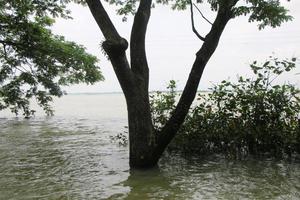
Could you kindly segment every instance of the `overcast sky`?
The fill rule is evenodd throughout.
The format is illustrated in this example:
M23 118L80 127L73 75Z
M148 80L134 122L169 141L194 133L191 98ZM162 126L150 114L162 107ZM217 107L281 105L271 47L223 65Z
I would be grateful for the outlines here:
M242 75L250 75L249 64L254 60L265 61L271 54L283 58L290 58L294 56L300 57L300 0L293 0L288 3L283 0L284 4L290 10L290 14L294 17L294 21L283 24L281 27L275 29L269 28L259 31L256 24L251 24L247 22L247 18L243 17L231 20L227 26L221 38L218 48L205 69L200 85L200 89L206 89L219 82L224 79L235 80L237 74ZM173 11L166 7L158 7L153 9L148 28L146 42L147 54L150 70L150 90L164 90L168 81L173 79L178 81L178 89L182 89L188 76L190 69L195 58L195 54L200 47L202 43L192 32L189 11ZM119 92L121 90L111 65L101 53L100 43L103 39L102 35L87 7L72 4L69 8L72 12L73 20L67 20L58 19L53 29L55 33L63 35L68 39L76 42L85 46L90 53L99 57L101 69L105 77L105 81L96 84L92 86L80 85L65 88L66 91L71 93L86 92ZM129 39L132 22L131 17L126 23L122 22L122 18L115 15L115 8L105 5L118 31L124 38ZM194 15L198 31L205 36L211 26L198 15ZM282 77L280 81L288 81L296 84L300 87L300 75L294 75L300 72L300 63L296 70L287 76ZM213 21L214 16L204 4L199 7L207 17Z

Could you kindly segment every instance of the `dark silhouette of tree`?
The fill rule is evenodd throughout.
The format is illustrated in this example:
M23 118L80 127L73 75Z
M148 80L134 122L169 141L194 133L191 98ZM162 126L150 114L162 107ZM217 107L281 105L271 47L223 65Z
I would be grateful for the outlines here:
M102 44L104 50L112 64L114 70L124 93L127 103L129 126L130 158L130 166L133 168L147 168L155 166L167 146L174 137L184 120L195 97L197 90L204 68L216 49L223 31L227 24L230 20L242 15L249 15L249 22L257 21L259 29L269 26L276 27L286 21L291 20L291 16L287 15L287 10L281 6L279 0L206 0L211 6L211 10L217 13L215 19L212 23L203 15L204 20L211 24L211 28L207 35L203 36L199 34L194 25L194 16L193 18L194 7L202 14L197 5L203 3L203 0L197 0L195 5L191 0L158 0L154 1L148 0L126 0L122 1L116 0L106 0L107 2L119 6L118 14L124 15L125 19L127 14L132 13L134 16L134 20L131 33L130 44L118 33L103 6L101 0L86 0L87 4L104 36L105 40ZM196 57L184 89L175 110L161 130L155 130L152 123L149 102L149 95L148 91L149 81L149 68L146 55L145 46L145 38L151 11L155 4L171 4L173 9L185 9L189 7L191 11L192 29L198 38L203 41L202 45L196 53ZM130 51L130 63L127 58L126 51L129 45Z

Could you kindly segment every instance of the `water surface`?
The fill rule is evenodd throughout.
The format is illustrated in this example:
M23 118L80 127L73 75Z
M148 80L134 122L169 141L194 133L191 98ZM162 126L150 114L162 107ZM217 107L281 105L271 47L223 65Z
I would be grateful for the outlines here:
M6 111L0 112L0 200L48 199L141 199L293 199L300 199L300 163L294 162L250 159L243 161L230 161L218 156L212 156L207 158L195 157L187 158L177 155L166 155L161 161L158 168L146 171L130 171L128 163L128 148L112 141L111 137L126 130L127 118L125 101L121 94L107 94L105 95L70 95L55 101L56 116L48 118L43 116L39 111L35 118L28 120L14 117Z

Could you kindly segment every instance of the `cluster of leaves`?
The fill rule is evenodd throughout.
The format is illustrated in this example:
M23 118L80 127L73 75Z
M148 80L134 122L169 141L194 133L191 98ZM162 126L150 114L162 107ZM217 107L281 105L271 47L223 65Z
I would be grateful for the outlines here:
M8 108L16 114L21 110L26 118L30 116L35 112L30 107L29 99L35 97L39 105L44 109L47 114L52 114L52 110L49 104L52 100L52 96L63 96L62 85L76 84L82 82L91 84L104 79L97 64L99 60L94 56L87 53L84 47L73 42L66 41L64 37L53 34L50 29L54 22L56 17L70 18L70 13L66 8L66 4L70 2L69 0L62 1L52 0L9 0L0 2L0 110Z
M285 22L289 21L293 19L292 16L288 15L288 10L282 6L281 5L280 0L267 0L269 1L261 0L246 0L246 5L244 5L233 8L234 16L234 17L244 15L249 15L249 22L259 22L258 27L260 29L262 29L266 27L266 26L270 26L274 28L279 26L284 22Z
M163 126L167 121L169 119L170 115L175 108L176 98L177 95L176 90L176 82L173 80L171 80L168 85L167 88L168 92L164 92L158 91L150 94L150 108L152 116L152 121L155 128L158 129L162 128Z
M232 7L232 18L244 15L249 17L249 22L258 22L259 29L265 28L266 26L277 27L284 22L291 20L293 18L288 14L288 10L281 5L280 0L205 0L195 0L194 3L198 4L205 3L209 4L213 12L217 11L228 6L236 4L237 5ZM117 6L117 13L124 16L124 22L129 14L135 14L139 0L104 0L110 4L113 4ZM157 0L153 2L153 7L158 4L171 5L171 8L175 10L183 10L187 9L189 5L194 2L191 0Z
M296 59L288 60L280 60L273 58L261 65L255 62L250 66L256 78L247 78L239 77L237 83L233 83L228 81L223 81L218 85L214 87L206 94L199 94L197 103L190 111L188 116L179 133L174 140L170 147L172 149L182 150L186 152L206 153L213 152L220 152L230 156L239 157L250 154L255 155L265 154L265 153L277 156L289 155L290 157L294 153L300 153L300 90L289 84L272 84L275 79L283 73L295 68ZM154 114L154 121L158 121L163 124L168 115L173 110L166 110L164 106L159 105L155 96L152 100L152 110L163 108L162 114L167 113L164 117L157 118ZM160 103L172 109L174 105L168 105L164 99ZM167 99L172 97L166 93ZM158 94L159 99L164 96Z

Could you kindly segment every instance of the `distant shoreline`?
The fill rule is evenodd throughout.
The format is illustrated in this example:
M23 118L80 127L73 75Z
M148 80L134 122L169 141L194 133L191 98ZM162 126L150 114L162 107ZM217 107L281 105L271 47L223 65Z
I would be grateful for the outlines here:
M67 93L64 95L99 95L114 94L123 94L123 92L82 92L82 93L80 92L78 93ZM160 92L165 93L170 91L164 90L166 91L150 91L149 93L151 94L156 92ZM203 92L206 93L210 91L208 90L198 90L197 93ZM177 93L182 93L183 90L179 90L177 91L175 92Z

